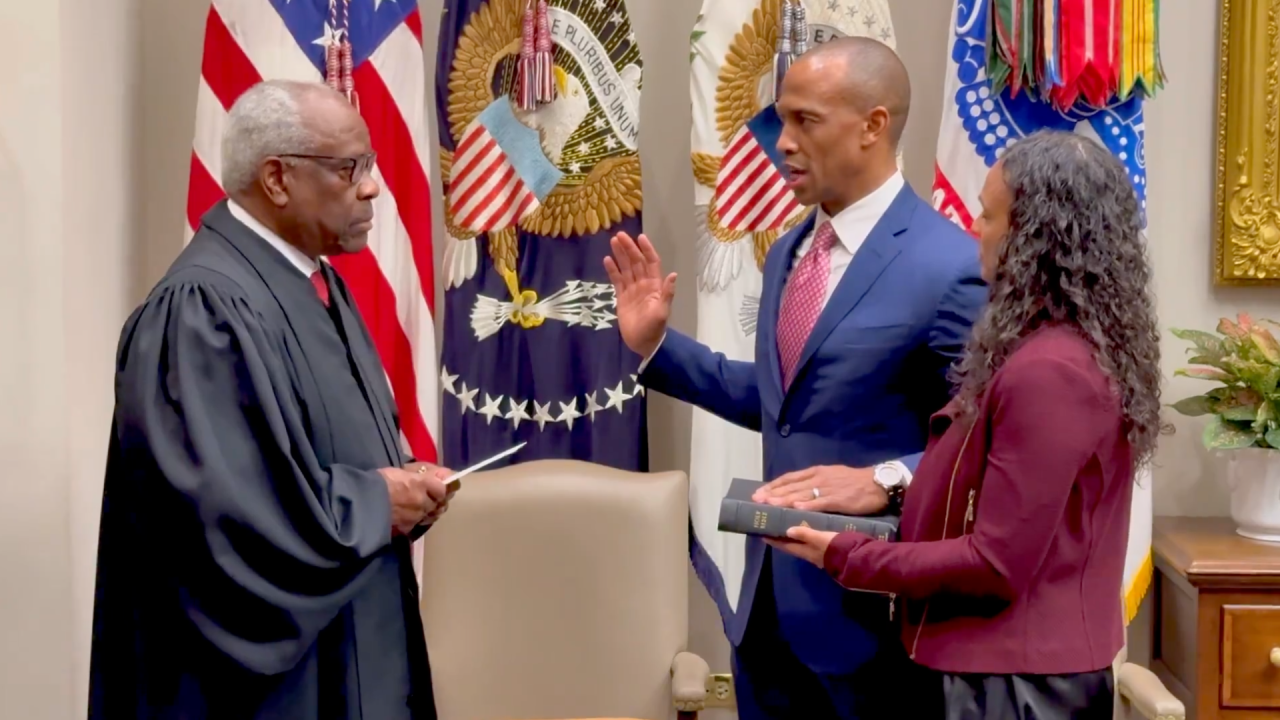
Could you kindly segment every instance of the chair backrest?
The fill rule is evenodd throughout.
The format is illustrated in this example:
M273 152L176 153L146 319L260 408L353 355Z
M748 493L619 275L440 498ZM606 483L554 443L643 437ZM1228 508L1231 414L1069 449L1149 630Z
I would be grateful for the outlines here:
M674 655L685 648L688 631L688 484L684 472L632 473L583 462L554 460L529 462L467 477L441 521L426 534L424 541L422 611L440 720L477 720L523 718L572 718L614 716L665 720L671 714L670 669Z

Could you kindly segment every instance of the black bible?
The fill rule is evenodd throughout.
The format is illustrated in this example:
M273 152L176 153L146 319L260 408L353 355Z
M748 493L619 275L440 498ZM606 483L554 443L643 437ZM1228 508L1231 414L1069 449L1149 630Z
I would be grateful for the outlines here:
M816 530L837 532L856 531L887 541L896 541L900 519L895 515L854 516L773 506L753 501L751 495L764 484L758 481L735 478L721 504L718 527L720 531L785 539L788 528L805 525Z

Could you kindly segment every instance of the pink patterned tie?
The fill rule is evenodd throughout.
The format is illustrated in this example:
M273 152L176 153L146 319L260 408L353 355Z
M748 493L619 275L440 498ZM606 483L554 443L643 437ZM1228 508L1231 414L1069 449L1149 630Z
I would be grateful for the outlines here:
M778 320L778 348L782 374L784 392L791 383L804 347L822 309L830 271L830 251L839 238L828 220L818 227L811 248L795 266L785 288Z

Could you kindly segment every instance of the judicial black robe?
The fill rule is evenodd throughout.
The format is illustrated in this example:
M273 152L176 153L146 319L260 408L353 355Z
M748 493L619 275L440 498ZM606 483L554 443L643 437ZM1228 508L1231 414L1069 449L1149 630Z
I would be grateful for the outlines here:
M231 215L224 201L210 210L192 241L124 327L118 348L115 409L102 509L94 617L89 718L107 720L132 718L435 719L435 711L408 539L391 537L389 494L377 468L403 465L396 411L377 353L341 279L326 266L332 301L327 311L309 280L282 255Z

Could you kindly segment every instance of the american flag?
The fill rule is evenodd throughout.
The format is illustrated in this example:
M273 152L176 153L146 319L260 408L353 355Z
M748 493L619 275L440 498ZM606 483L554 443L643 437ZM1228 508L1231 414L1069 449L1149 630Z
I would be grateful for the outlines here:
M220 143L229 108L246 89L265 79L324 81L326 47L345 22L352 46L354 87L378 162L372 174L383 190L374 202L375 219L366 250L329 260L349 286L372 337L397 402L404 439L409 452L420 461L435 461L438 411L437 361L434 325L434 281L430 192L424 161L428 151L421 19L416 0L350 0L349 6L338 0L332 14L330 0L214 0L208 13L197 97L197 115L188 189L186 240L190 240L204 213L222 197Z
M513 226L539 210L542 201L562 177L562 173L546 159L523 151L523 147L538 146L538 132L522 126L507 103L494 103L480 113L476 122L465 130L457 146L449 184L447 201L456 225L475 233L483 233ZM512 140L525 135L527 146Z
M787 186L786 178L782 173L782 154L777 150L778 138L782 132L782 122L772 104L746 122L729 143L716 180L716 209L724 227L739 232L757 232L778 228L802 208Z
M716 183L715 206L723 226L737 232L776 230L802 208L786 185L786 179L781 169L783 160L776 146L781 130L781 122L773 105L769 105L744 125L730 142L723 159Z

